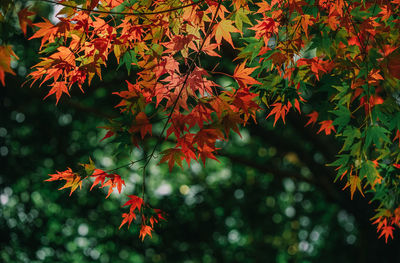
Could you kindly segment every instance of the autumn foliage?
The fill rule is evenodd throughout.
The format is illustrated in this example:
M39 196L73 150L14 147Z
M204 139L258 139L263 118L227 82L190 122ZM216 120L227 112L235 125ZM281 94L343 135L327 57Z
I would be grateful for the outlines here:
M303 125L317 128L314 132L336 137L343 144L335 162L328 164L337 170L337 179L344 180L352 198L358 192L374 201L378 212L373 219L380 237L393 238L393 231L400 223L399 183L400 135L400 56L399 17L400 1L295 0L247 1L240 0L128 1L117 0L45 1L63 7L57 16L60 21L55 24L45 19L34 24L30 18L35 14L26 7L18 12L22 31L31 25L34 33L28 39L40 39L41 62L34 64L26 85L43 87L49 91L46 97L55 97L57 104L72 89L79 88L82 92L90 86L94 77L101 79L108 62L112 57L131 74L124 87L117 87L109 92L121 99L117 105L121 118L110 120L104 140L129 138L129 147L139 147L152 138L157 141L152 151L142 160L134 160L130 163L143 162L143 179L145 184L145 169L160 150L160 164L166 163L169 169L196 161L206 164L207 159L217 160L218 142L229 140L231 130L240 135L239 128L250 122L256 122L264 110L266 118L272 118L274 126L285 122L289 112L305 115L309 121ZM94 181L91 187L108 187L108 196L115 190L121 194L125 181L113 170L99 169L91 162L82 166L82 171L68 170L51 175L47 181L64 180L66 184L59 189L70 188L70 194L91 177ZM151 207L146 201L144 192L128 196L129 213L123 213L121 226L136 221L140 223L140 236L142 240L153 231L155 224L164 219L164 212ZM201 61L208 56L217 61L226 50L235 50L235 68L231 74L218 72L216 68L203 68ZM0 80L5 86L4 73L14 73L10 67L11 57L17 58L10 46L0 46ZM222 86L216 82L216 75L228 75L232 83L228 86ZM161 147L165 140L174 142L170 148ZM161 131L155 131L153 124L162 122Z

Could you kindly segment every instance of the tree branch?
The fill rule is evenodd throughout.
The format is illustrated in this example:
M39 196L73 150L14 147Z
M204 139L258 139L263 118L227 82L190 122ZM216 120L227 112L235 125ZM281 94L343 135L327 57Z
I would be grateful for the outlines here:
M170 12L179 10L188 7L192 6L197 5L205 1L206 0L202 0L188 4L173 8L166 10L157 11L151 12L121 12L105 11L89 9L75 6L63 3L50 0L38 0L40 1L47 2L56 5L60 5L66 7L73 8L81 11L85 11L89 12L102 14L119 15L126 15L139 16L152 15Z

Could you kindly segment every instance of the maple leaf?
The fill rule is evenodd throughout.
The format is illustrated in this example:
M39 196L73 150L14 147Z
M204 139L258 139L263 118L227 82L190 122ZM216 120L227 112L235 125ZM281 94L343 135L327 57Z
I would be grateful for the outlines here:
M241 137L240 131L239 130L238 125L243 123L243 119L241 118L239 113L236 113L230 110L229 110L223 118L222 117L221 123L224 128L224 130L226 138L230 137L229 136L229 131L232 130L238 134Z
M278 118L282 118L282 120L285 124L285 119L286 115L289 110L289 107L286 105L284 105L280 102L270 105L273 107L273 108L267 116L266 119L268 119L271 115L275 115L274 123L273 126L275 126L276 122L280 119Z
M123 213L122 215L123 219L119 227L119 229L124 225L127 223L128 223L128 230L130 226L130 225L133 220L136 220L136 214L134 213Z
M106 198L108 198L113 191L113 188L117 188L118 192L121 193L122 187L122 185L126 185L124 181L119 175L115 174L109 174L104 171L96 168L91 176L96 178L92 185L90 189L90 192L96 184L100 184L100 188L105 188L103 187L109 186L108 194L107 194ZM106 181L104 180L109 179Z
M244 123L242 124L246 124L248 118L252 116L255 121L255 114L257 110L261 109L254 100L258 95L258 94L250 92L250 90L246 88L242 88L238 90L237 90L235 94L232 94L233 99L233 103L230 107L234 109L234 111L239 112L244 112L245 114L244 119Z
M175 163L176 162L182 169L182 161L185 157L185 156L181 149L174 148L172 149L168 149L159 153L163 155L159 163L163 163L168 161L169 172L170 170L171 172L173 167Z
M257 12L256 10L256 13L260 13L262 14L271 10L273 4L271 4L267 2L261 1L262 2L258 2L254 3L258 6Z
M267 43L272 34L277 32L276 24L273 18L269 17L266 17L263 13L263 20L259 21L257 19L258 24L250 28L248 28L256 32L256 36L255 36L257 39L264 38L264 41Z
M362 191L361 184L361 179L356 175L350 175L350 177L349 181L348 181L343 189L343 190L350 186L351 198L352 201L353 197L353 196L357 188L361 194L364 198L364 195Z
M335 128L333 124L333 121L331 120L324 120L326 121L321 121L320 124L321 126L318 132L316 133L318 134L322 131L324 131L326 135L330 135L332 130L333 131L336 132Z
M225 19L222 19L215 27L215 39L217 43L217 44L221 44L222 39L226 40L233 48L235 48L230 34L233 33L240 33L240 31L232 25L233 23L233 21Z
M108 194L107 194L106 198L108 198L113 191L114 188L116 187L119 193L121 193L122 187L122 185L125 185L125 183L123 179L118 175L117 174L113 174L110 179L101 186L101 188L108 186L109 186ZM109 176L110 178L110 175Z
M311 17L311 15L306 14L302 14L304 15L298 16L291 21L297 21L295 22L301 23L301 25L306 36L306 38L309 38L308 33L308 26L313 25L315 21L315 18Z
M166 220L164 217L165 214L167 214L163 211L159 209L155 209L157 208L153 209L153 211L157 214L158 220Z
M211 147L207 145L202 145L204 146L198 147L198 149L199 159L200 157L203 163L204 168L205 167L205 163L207 159L212 159L217 161L218 163L219 161L214 154L215 150L216 150L215 147Z
M15 75L14 71L11 68L11 56L13 56L17 59L18 59L17 55L14 53L11 47L12 46L0 46L0 81L4 87L5 85L5 73L9 73L13 75Z
M32 20L27 17L31 16L36 14L35 13L28 10L28 7L26 7L18 12L18 16L21 29L25 36L26 36L26 33L27 25L32 26L33 26Z
M394 227L385 225L381 229L381 233L378 238L382 238L380 237L385 236L385 243L387 243L387 240L389 236L393 239L393 233Z
M158 219L156 219L156 218L152 216L149 220L150 224L152 228L154 227L154 223L158 223Z
M70 196L71 196L74 191L79 187L81 188L82 184L82 180L80 176L76 173L75 173L69 168L66 169L68 170L61 172L55 171L58 173L54 174L49 174L50 178L44 181L47 181L66 180L65 185L58 189L60 190L71 187Z
M190 163L192 159L197 160L197 155L196 157L195 150L193 144L193 138L194 134L188 133L183 136L179 138L178 137L177 146L181 147L181 150L188 165L190 168Z
M124 224L128 223L128 228L129 228L132 221L136 220L136 216L135 212L136 208L140 213L140 211L144 205L144 203L143 199L135 195L130 195L127 197L131 198L122 206L130 206L130 208L129 213L123 213L122 215L123 219L119 227L119 230ZM151 235L151 230L153 229L147 230L149 229L144 229L144 231L142 235L142 230L140 235L142 238L142 242L147 233L150 237ZM142 212L142 222L146 221L145 215ZM143 229L143 224L142 227Z
M317 57L315 57L311 59L306 59L304 58L300 59L296 62L298 66L307 65L311 66L310 67L311 72L313 72L318 80L319 80L320 75L329 72L334 64L329 62L324 61ZM322 74L320 73L321 71L322 73Z
M92 159L89 156L89 163L87 164L78 164L84 168L87 176L91 176L94 173L95 169L95 165Z
M65 37L70 28L70 24L66 19L60 18L59 17L60 21L57 25L53 25L49 20L45 19L44 18L44 22L36 23L32 25L40 28L39 29L39 30L34 33L35 34L28 39L30 40L36 38L42 38L40 48L42 48L46 42L50 42L51 43L55 42L55 39L56 35L64 36Z
M123 206L130 206L130 211L132 211L132 213L135 209L139 209L137 210L140 211L142 206L144 203L143 199L135 195L128 195L129 199L130 198Z
M149 121L145 113L144 112L140 112L136 115L135 120L136 120L135 125L134 123L129 131L132 132L140 131L141 138L143 139L148 132L151 136L152 134L152 125Z
M141 237L142 241L143 241L147 234L148 235L151 237L152 237L151 230L152 232L153 228L147 225L143 224L141 226L139 237Z
M234 78L238 83L240 87L244 87L247 88L247 85L258 84L262 84L256 80L252 77L249 75L258 67L250 68L245 68L246 62L248 61L244 61L244 62L236 67L233 76Z
M51 84L49 85L53 87L51 89L48 93L44 98L45 99L49 96L55 93L56 95L56 104L58 104L60 98L63 93L66 93L69 97L70 95L68 89L68 88L65 81L58 81Z
M210 56L211 56L221 57L222 56L215 51L215 50L217 47L218 49L221 44L215 43L211 43L211 39L210 38L206 38L204 41L203 47L202 47L201 51L205 53ZM198 52L200 48L197 46L201 44L197 44L196 43L197 42L191 42L190 44L189 42L189 47L193 48L194 50ZM194 43L196 44L192 44Z
M224 138L224 134L218 129L200 129L202 130L198 131L193 140L193 143L198 143L196 144L200 147L206 146L205 145L212 148L216 148L214 147L216 140L223 140Z
M318 118L318 114L319 116L318 112L314 111L313 112L307 115L310 119L308 121L305 125L304 127L305 127L311 124L313 126L316 122Z

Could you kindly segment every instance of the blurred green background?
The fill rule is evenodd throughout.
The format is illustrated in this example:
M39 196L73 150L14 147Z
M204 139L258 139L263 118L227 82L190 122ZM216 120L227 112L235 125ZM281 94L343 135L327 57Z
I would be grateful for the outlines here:
M128 184L122 195L113 194L106 200L104 190L97 188L90 192L87 184L69 196L69 191L56 191L63 184L43 182L52 173L87 162L90 155L99 167L112 168L126 163L133 158L140 158L146 149L129 152L110 140L100 141L106 131L96 128L107 124L107 119L119 113L114 107L120 99L111 92L125 89L125 79L134 80L133 75L127 76L124 70L115 71L115 61L110 61L102 82L96 81L83 94L76 88L71 91L71 98L63 97L57 107L54 98L43 99L48 89L21 85L32 67L38 60L39 41L28 41L19 32L14 14L0 24L0 42L11 44L20 59L12 64L17 76L6 76L6 87L0 87L0 262L186 262L400 262L399 233L387 244L378 237L370 221L374 206L358 195L351 202L349 192L340 190L344 186L333 182L335 172L324 164L332 161L339 147L333 137L317 136L314 128L304 128L305 119L297 114L289 115L287 126L279 124L275 127L260 114L258 125L248 125L241 130L242 138L233 133L231 141L222 145L220 162L208 161L206 167L196 163L182 170L176 167L171 174L166 165L157 166L157 159L149 169L147 195L152 205L168 213L167 220L156 227L152 239L139 240L137 225L118 230L122 213L128 209L120 207L127 199L126 194L139 194L141 185L140 165L118 171ZM227 72L233 72L232 53L228 47L220 67ZM43 17L52 13L52 7L41 3L36 9ZM229 79L223 78L218 80L221 85L229 85ZM213 65L216 61L204 60L204 65ZM125 156L113 154L119 150L126 152Z

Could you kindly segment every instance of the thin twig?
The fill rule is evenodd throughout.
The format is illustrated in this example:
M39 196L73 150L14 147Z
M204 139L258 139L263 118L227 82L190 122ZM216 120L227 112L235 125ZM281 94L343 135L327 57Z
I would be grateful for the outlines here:
M79 7L67 4L50 0L37 0L39 1L46 2L57 5L61 5L61 6L73 8L78 10L101 14L120 15L126 15L139 16L152 15L165 13L174 11L182 9L188 7L192 6L197 5L205 1L206 0L202 0L188 4L173 8L166 10L157 11L151 12L120 12L106 11L89 9L81 7Z

